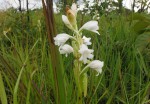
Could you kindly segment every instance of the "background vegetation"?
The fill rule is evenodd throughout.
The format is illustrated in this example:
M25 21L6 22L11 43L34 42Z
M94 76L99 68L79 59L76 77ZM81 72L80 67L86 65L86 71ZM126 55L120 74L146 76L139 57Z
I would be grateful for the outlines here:
M54 73L52 69L52 63L50 51L51 49L48 42L45 20L42 9L29 10L29 15L26 11L22 12L17 11L13 8L0 12L0 73L0 95L2 104L42 104L56 104L55 87L54 81L55 82L64 80L64 94L62 94L62 91L58 92L60 98L64 98L64 101L59 104L75 104L77 98L76 94L77 90L75 85L72 68L73 66L73 56L66 57L62 56L60 66L61 64L63 68L62 77L64 79L54 79ZM91 70L88 74L88 93L86 98L84 98L85 104L150 104L150 15L146 11L146 9L142 10L139 9L139 12L134 12L134 10L128 10L120 5L118 9L108 12L104 10L102 11L99 10L100 18L98 19L100 28L99 31L101 35L99 36L89 32L83 32L87 36L91 36L92 40L95 58L98 59L103 60L105 64L102 74L97 77L95 72ZM61 17L64 12L59 13L54 15L55 17L55 24L57 33L61 33L66 32L69 34L70 32L64 25L62 22ZM79 11L78 16L78 22L79 26L80 26L87 21L92 19L94 14L92 15L86 15ZM117 5L123 1L119 0L119 2L113 3ZM97 8L95 5L95 9Z

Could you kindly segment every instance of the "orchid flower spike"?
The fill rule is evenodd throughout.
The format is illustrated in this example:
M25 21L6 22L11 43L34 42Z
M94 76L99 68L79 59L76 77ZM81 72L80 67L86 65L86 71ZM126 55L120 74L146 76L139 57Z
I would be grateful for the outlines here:
M81 56L79 60L84 62L85 65L87 62L87 58L90 59L92 59L94 57L92 53L95 51L91 49L88 49L87 45L83 44L80 46L79 54L80 52Z
M67 58L68 54L69 54L73 52L74 51L72 47L70 45L66 44L64 45L59 47L60 54L65 54Z
M78 30L80 31L84 30L88 30L96 33L99 35L100 35L98 31L97 30L99 29L98 22L96 21L90 21L86 23Z
M55 44L56 45L60 46L65 44L65 42L72 36L69 36L69 35L65 33L60 33L62 34L58 34L55 38L54 36Z

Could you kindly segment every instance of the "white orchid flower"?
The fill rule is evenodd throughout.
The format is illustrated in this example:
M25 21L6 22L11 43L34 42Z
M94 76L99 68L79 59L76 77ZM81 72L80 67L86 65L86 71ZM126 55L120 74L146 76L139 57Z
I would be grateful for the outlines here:
M72 53L74 51L72 47L70 45L66 44L64 45L59 47L60 54L65 54L66 58L68 55L68 54Z
M102 67L104 66L104 62L103 61L95 60L91 62L86 66L97 71L99 73L95 76L98 76L102 71Z
M80 31L84 30L88 30L96 33L100 35L98 31L97 30L99 29L98 22L96 21L90 21L86 23L78 30Z
M83 38L83 43L86 45L91 45L93 43L90 42L91 38L88 38L84 36L83 36L82 40Z
M92 59L94 57L92 53L95 51L91 49L87 49L89 48L84 44L83 43L80 47L79 54L80 52L81 56L79 60L84 62L85 65L87 62L87 58L90 59Z
M90 68L98 72L99 73L95 76L99 76L97 75L101 74L102 70L103 65L104 67L104 62L103 61L95 60L91 62L80 72L80 76L81 76L88 71L88 68Z
M60 46L65 44L65 42L72 36L69 36L69 35L65 33L60 33L62 34L58 34L55 38L54 36L55 44L56 45Z

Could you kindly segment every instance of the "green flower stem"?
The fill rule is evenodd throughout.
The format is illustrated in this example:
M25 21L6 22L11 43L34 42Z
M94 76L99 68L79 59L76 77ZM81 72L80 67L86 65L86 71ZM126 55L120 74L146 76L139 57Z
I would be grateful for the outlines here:
M82 81L80 80L80 76L79 76L81 68L81 64L77 58L74 62L74 66L75 64L74 69L74 75L77 88L78 95L77 98L78 96L77 100L77 104L82 104L82 100L83 102L82 97L82 86L81 88L82 83L81 85Z
M82 104L83 100L82 93L83 91L82 86L82 82L83 82L81 78L80 77L81 68L82 64L79 60L80 54L78 54L78 51L80 47L81 43L81 36L78 34L76 34L76 40L78 40L74 43L73 44L74 50L75 48L74 53L75 58L74 63L74 75L77 88L77 104Z
M75 56L74 65L74 73L75 81L77 88L77 100L76 104L82 104L83 103L83 99L82 92L84 92L83 89L82 84L83 86L83 80L84 79L80 78L80 74L82 65L83 64L79 61L80 55L78 52L80 48L80 46L82 43L82 36L81 38L82 34L79 33L77 25L75 27L74 33L75 31L75 39L73 40L76 40L72 42L72 45L74 49L74 58Z
M83 74L87 72L88 70L88 66L86 66L80 73L79 77L80 75L80 77L84 75Z
M76 41L77 41L76 38L75 38L72 36L70 36L70 38Z

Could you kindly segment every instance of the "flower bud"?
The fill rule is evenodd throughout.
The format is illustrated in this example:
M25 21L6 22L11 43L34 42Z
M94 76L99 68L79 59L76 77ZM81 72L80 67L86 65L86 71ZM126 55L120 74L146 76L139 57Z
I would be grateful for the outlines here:
M66 14L68 18L69 21L74 28L76 28L76 15L74 11L70 9L67 9Z
M63 14L62 19L65 24L69 29L73 30L77 30L76 18L77 14L77 6L74 2L71 7L71 10L69 6L66 6L66 16L64 15Z

